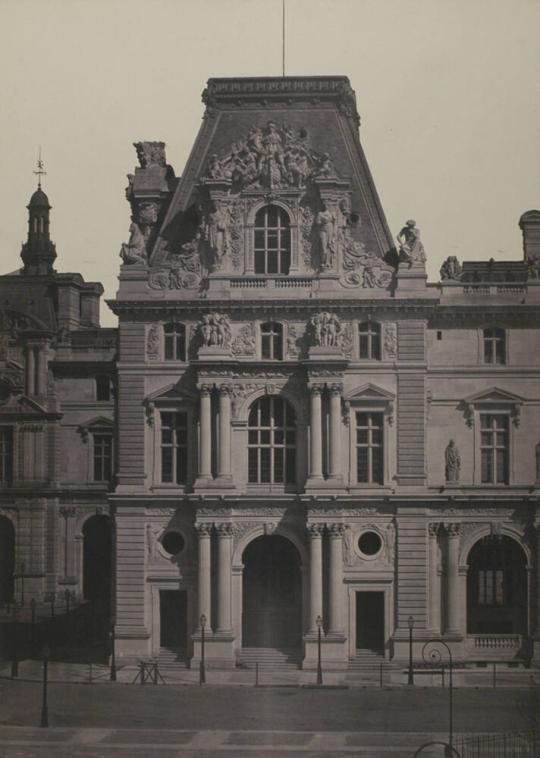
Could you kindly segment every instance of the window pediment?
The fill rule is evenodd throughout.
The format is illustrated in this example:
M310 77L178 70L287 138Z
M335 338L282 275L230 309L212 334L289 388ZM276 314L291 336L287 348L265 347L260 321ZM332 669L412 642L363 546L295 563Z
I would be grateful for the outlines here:
M98 416L79 426L78 431L81 435L84 442L88 440L89 434L100 433L113 433L114 429L114 422L110 419L103 416Z
M154 408L163 406L176 407L187 403L192 404L197 400L197 396L192 392L182 389L176 384L172 384L148 394L143 402L146 414L148 424L152 426Z
M493 387L486 390L471 395L463 400L467 425L472 426L475 410L490 409L506 410L510 412L514 425L519 427L521 407L526 399L518 395L496 387Z
M350 409L362 406L379 408L385 415L389 423L393 424L395 395L390 392L370 383L368 383L351 391L345 396L344 401L346 412L346 418L348 418Z

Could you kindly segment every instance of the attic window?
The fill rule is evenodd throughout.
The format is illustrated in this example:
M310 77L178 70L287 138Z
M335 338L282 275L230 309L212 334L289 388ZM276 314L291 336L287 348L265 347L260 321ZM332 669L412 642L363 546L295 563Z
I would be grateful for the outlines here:
M260 209L255 216L254 243L254 265L256 274L281 274L285 275L289 274L291 256L290 227L288 215L282 208L274 205L268 205Z

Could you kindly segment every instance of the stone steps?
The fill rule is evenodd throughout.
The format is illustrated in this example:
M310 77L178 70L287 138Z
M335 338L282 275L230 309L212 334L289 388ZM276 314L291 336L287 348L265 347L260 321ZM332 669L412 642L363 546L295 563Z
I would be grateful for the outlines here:
M299 650L286 650L270 648L243 648L238 652L237 659L237 667L244 668L254 669L257 663L260 668L279 670L292 670L300 668L301 655Z

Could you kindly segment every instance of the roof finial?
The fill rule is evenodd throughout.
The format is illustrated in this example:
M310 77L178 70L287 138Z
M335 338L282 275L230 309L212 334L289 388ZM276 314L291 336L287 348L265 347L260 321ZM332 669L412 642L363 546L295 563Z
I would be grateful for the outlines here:
M38 189L41 189L41 176L47 173L44 169L44 163L41 156L41 146L39 146L39 151L37 163L37 169L32 173L38 175Z

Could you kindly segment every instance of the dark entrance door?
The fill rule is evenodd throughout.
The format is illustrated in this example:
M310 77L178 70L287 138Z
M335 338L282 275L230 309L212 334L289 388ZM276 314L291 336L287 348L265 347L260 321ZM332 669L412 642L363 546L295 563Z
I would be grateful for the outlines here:
M286 649L297 648L301 645L302 625L302 597L300 557L294 545L284 537L277 535L259 537L249 544L244 552L242 634L242 643L244 647L269 647Z
M15 555L15 535L13 526L10 520L6 517L0 516L0 604L11 603L14 597L14 577Z
M112 544L111 525L109 517L105 515L96 515L88 519L83 526L83 594L85 599L91 601L102 609L103 615L108 615L110 609L111 587L111 572Z
M367 592L356 592L356 645L357 649L369 649L383 652L384 648L384 592L379 592L367 591Z
M160 590L160 646L163 647L176 650L181 658L185 658L186 653L187 631L187 595L186 591L167 590Z

